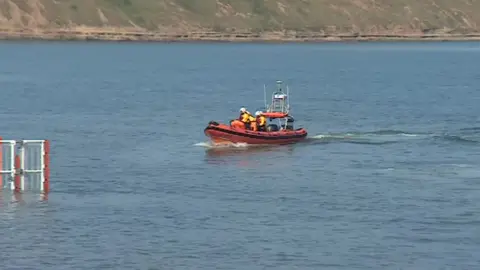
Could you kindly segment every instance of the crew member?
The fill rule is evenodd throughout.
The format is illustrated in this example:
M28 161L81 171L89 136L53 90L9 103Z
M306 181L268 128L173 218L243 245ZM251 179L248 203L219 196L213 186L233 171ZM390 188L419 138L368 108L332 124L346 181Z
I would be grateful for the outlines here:
M249 116L250 126L250 127L252 131L257 131L257 125L256 118L251 115Z
M254 114L256 114L256 119L257 127L258 131L266 131L266 119L264 115L263 115L261 111L258 111Z
M245 124L245 128L248 129L250 129L251 115L246 109L247 108L241 108L240 111L240 115L239 120Z

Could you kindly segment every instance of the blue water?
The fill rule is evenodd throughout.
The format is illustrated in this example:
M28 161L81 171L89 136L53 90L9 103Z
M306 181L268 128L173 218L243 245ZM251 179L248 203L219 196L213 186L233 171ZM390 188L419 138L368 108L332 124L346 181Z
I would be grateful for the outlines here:
M0 135L7 139L48 139L52 141L51 191L46 199L33 192L16 197L7 189L0 196L0 264L2 269L409 269L475 269L480 267L480 96L480 43L395 43L263 45L245 44L147 44L0 42ZM211 148L202 130L210 120L226 122L236 117L241 106L253 111L263 105L263 83L272 88L277 79L287 81L291 91L291 103L297 127L306 127L310 137L305 143L271 148L254 148L242 145L226 149Z

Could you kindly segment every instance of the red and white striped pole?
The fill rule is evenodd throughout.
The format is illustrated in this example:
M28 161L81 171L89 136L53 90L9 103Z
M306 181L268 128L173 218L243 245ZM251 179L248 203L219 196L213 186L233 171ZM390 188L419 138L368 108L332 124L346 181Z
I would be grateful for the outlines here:
M14 191L16 192L20 192L21 186L21 165L21 160L19 155L17 153L15 156L15 168L16 172L14 180Z
M4 170L3 169L3 153L2 140L3 140L1 136L0 138L0 171ZM0 173L0 190L4 189L3 188L3 175L4 174Z
M44 171L43 188L45 193L48 193L49 191L50 170L50 142L49 140L45 140L44 143L44 157L43 155L44 163Z

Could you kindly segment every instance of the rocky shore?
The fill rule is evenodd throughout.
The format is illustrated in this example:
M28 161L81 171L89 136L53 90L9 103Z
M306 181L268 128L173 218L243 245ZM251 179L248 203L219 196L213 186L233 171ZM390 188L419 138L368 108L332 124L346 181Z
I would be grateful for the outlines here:
M480 33L459 34L439 33L428 34L426 33L383 33L368 34L356 33L331 33L327 34L323 33L288 31L278 32L263 32L259 33L247 32L219 32L211 31L174 33L176 32L153 32L130 29L118 28L114 29L94 28L54 29L32 29L10 28L0 28L0 40L49 40L53 41L58 40L117 41L172 42L192 42L199 41L222 42L314 42L351 41L457 41L480 40Z

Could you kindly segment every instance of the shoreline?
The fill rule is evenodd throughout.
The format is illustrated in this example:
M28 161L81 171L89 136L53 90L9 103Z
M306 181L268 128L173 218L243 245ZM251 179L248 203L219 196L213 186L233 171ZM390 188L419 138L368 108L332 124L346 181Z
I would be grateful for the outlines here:
M93 41L120 42L156 42L161 43L184 42L210 42L233 43L312 43L335 42L359 42L400 41L480 41L480 33L456 34L441 33L437 34L411 33L391 33L373 34L343 33L331 34L308 32L304 33L292 31L286 32L264 32L260 33L244 32L212 32L214 31L176 33L172 32L156 32L122 29L101 29L96 28L92 29L85 28L77 29L4 29L0 28L0 40L21 41Z

